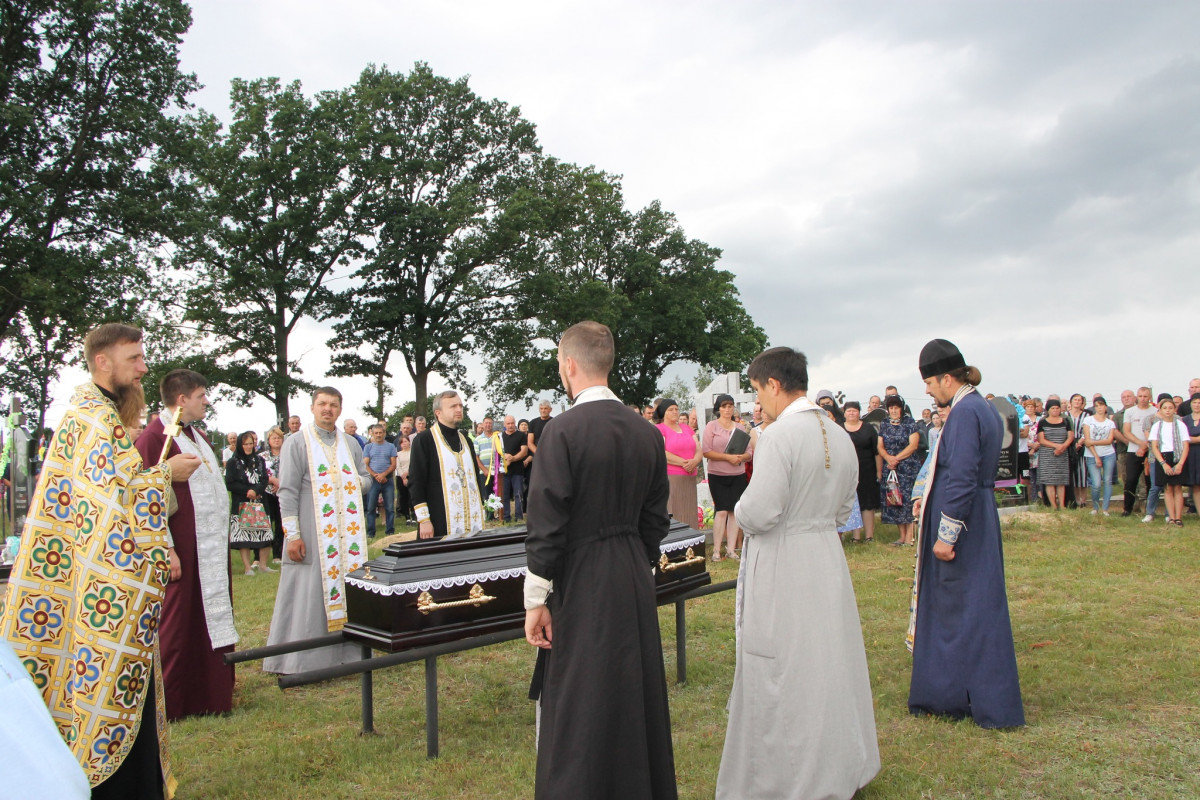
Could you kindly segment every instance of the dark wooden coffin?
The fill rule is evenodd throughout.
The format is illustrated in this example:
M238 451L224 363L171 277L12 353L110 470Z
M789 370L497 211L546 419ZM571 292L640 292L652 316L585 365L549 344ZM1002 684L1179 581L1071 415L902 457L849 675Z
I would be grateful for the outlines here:
M442 643L505 630L521 629L524 625L523 588L526 569L525 543L526 531L522 526L465 539L397 543L387 547L382 555L346 577L348 622L343 632L347 638L389 652ZM690 590L709 584L704 534L676 521L660 547L662 554L656 576L658 604L671 603Z

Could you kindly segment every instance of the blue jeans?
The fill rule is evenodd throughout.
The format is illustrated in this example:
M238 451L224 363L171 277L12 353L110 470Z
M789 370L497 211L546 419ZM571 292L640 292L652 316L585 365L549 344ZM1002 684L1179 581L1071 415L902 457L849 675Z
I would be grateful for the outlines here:
M373 538L376 532L377 514L376 510L380 493L382 492L384 503L386 528L385 536L394 534L395 510L395 487L394 480L389 476L382 484L371 477L367 494L366 503L365 518L368 538Z
M523 489L524 475L512 475L504 474L502 481L502 498L503 506L501 514L504 521L510 521L509 512L510 502L514 502L512 521L519 521L523 520Z
M1162 492L1162 487L1157 485L1155 463L1152 453L1148 453L1147 458L1151 463L1148 477L1149 487L1146 503L1146 515L1153 517L1155 513L1158 501Z
M1111 499L1116 459L1115 453L1101 456L1101 465L1097 466L1095 457L1088 452L1084 456L1089 475L1091 490L1093 509L1098 510L1108 511ZM1100 505L1101 483L1103 483L1103 506ZM1103 472L1103 481L1101 481L1101 472Z

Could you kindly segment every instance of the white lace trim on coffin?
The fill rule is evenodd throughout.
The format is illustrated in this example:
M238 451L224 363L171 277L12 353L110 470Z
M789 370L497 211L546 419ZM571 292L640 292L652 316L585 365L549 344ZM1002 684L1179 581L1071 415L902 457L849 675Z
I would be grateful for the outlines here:
M696 537L676 542L664 543L660 546L660 550L664 553L672 551L680 550L705 543L705 537L702 535Z
M459 575L425 581L390 585L349 576L345 578L346 584L384 596L391 596L422 592L490 581L523 577L527 571L527 567L518 567L510 569L499 570L482 573ZM706 540L702 535L688 539L661 545L660 550L664 553L688 548L701 544Z
M347 584L381 595L388 596L422 592L490 581L523 577L527 570L525 566L516 568L473 574L459 575L425 581L391 585L364 580L360 577L349 577L345 579Z

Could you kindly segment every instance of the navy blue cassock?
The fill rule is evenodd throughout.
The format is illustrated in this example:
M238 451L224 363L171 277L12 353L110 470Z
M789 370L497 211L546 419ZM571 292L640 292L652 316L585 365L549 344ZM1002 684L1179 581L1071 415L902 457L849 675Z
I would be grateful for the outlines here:
M955 403L941 434L932 484L926 487L920 539L920 566L909 709L914 714L928 713L959 718L970 716L984 728L1016 727L1025 724L1006 592L1000 525L994 498L994 484L1004 427L995 409L977 392L968 392ZM939 561L932 552L939 535L946 541L954 539L955 558L948 562Z

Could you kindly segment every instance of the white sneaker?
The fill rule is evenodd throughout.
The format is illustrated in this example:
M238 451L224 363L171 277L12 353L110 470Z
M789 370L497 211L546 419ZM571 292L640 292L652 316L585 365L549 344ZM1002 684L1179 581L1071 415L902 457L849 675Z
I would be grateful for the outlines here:
M1091 516L1095 516L1097 515L1097 511L1094 509L1089 512L1089 513Z
M1141 522L1144 523L1148 523L1153 522L1153 518L1154 519L1152 515L1147 515L1142 518Z
M1107 511L1103 511L1102 513L1104 517L1109 517L1110 515L1111 514Z

